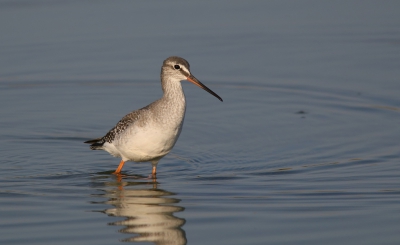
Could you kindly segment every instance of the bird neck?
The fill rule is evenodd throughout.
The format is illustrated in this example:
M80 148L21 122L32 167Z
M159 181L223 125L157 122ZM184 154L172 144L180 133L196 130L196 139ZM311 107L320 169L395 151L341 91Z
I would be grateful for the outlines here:
M182 124L185 113L186 106L185 97L183 91L182 86L180 81L168 80L162 80L162 85L163 95L161 99L156 102L157 104L156 108L157 108L159 114L163 115L160 119L163 124L167 125L176 124L176 127L180 128Z
M163 95L163 99L178 102L176 103L181 103L185 104L185 97L182 86L180 81L176 81L165 77L162 77L162 85Z

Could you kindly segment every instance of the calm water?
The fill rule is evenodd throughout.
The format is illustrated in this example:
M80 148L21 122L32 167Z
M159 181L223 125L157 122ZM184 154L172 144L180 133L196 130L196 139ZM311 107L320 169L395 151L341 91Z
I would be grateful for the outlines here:
M195 3L176 1L144 3L135 1L4 1L0 2L0 179L0 244L117 244L121 242L135 242L139 244L229 244L399 244L400 237L400 1L337 1L333 2L307 1L226 1ZM149 163L127 163L124 168L125 177L120 179L111 174L120 161L104 152L92 151L82 141L103 135L126 113L146 105L161 96L159 74L162 61L170 55L180 55L190 62L193 74L223 98L223 103L189 83L183 82L188 105L183 131L173 151L159 162L157 183L145 178L152 171Z

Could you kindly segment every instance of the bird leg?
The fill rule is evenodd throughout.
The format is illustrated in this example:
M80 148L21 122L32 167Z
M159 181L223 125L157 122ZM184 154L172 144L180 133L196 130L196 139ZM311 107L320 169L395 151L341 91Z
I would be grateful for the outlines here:
M152 176L155 180L156 176L156 166L153 166L152 171Z
M125 163L122 159L118 167L115 171L114 174L120 174L121 171Z
M155 160L153 160L152 163L152 173L151 177L154 179L156 179L156 170L159 159Z

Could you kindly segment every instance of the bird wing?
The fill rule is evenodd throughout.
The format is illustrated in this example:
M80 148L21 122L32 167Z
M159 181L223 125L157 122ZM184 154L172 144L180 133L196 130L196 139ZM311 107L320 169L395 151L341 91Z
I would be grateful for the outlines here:
M115 136L121 133L129 127L129 126L137 121L139 117L139 111L141 110L137 110L130 113L123 117L107 134L103 137L100 139L104 142L108 142L110 143L114 140Z
M98 138L86 141L83 143L91 144L91 148L94 149L100 147L106 142L107 142L111 143L115 138L115 136L121 133L128 128L131 124L135 123L138 119L140 114L139 112L144 109L146 108L142 108L142 109L134 111L128 114L121 119L106 135L100 138Z

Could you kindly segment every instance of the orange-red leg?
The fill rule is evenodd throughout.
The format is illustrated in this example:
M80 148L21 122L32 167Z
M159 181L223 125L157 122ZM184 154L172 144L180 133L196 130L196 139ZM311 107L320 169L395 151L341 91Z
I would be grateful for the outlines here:
M152 177L155 178L156 178L156 166L153 166L152 171Z
M125 163L122 159L118 167L115 171L114 174L120 174L121 171Z

